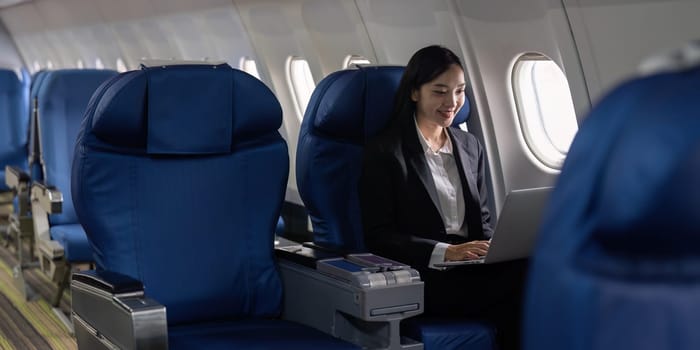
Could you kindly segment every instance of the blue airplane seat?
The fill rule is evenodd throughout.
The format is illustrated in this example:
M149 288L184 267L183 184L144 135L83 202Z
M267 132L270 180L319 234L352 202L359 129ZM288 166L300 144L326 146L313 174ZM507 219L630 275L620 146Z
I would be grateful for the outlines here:
M0 70L0 234L4 239L3 246L13 245L17 261L13 268L13 279L20 292L26 296L26 290L21 271L31 265L34 256L33 251L33 239L32 222L29 216L29 186L28 163L28 137L30 126L28 108L28 100L30 77L26 70L21 69L19 78L14 70ZM25 242L30 242L25 250Z
M362 154L365 141L383 129L389 121L395 93L398 87L404 68L384 66L344 70L333 73L322 80L313 92L301 126L296 159L297 183L300 195L311 218L314 232L314 243L323 246L353 252L365 251L359 206L358 185L361 172ZM495 342L492 327L470 320L448 320L424 318L419 316L402 321L402 334L423 342L426 349L493 349ZM453 127L465 122L469 115L469 104L468 100L453 122Z
M546 212L539 241L532 259L525 309L524 340L525 349L677 349L700 349L700 334L696 329L700 316L700 295L697 285L700 275L700 118L700 66L683 70L657 74L632 80L616 88L597 105L583 123L571 147Z
M73 151L76 139L88 101L100 84L117 74L113 70L69 69L48 72L37 91L39 138L44 182L48 185L56 187L62 193L63 199L61 213L49 215L50 232L51 238L58 241L63 246L65 258L69 262L92 262L92 253L74 210L71 198L70 179Z
M34 223L34 232L41 270L59 285L51 303L55 306L59 305L63 291L67 286L73 263L93 262L93 255L82 227L78 222L71 198L70 175L74 144L89 100L99 85L117 74L115 71L90 69L67 69L48 72L40 83L36 92L37 110L35 124L40 152L39 158L42 170L43 181L34 180L31 186L32 219Z
M10 191L5 182L5 166L9 165L18 167L26 172L27 166L27 151L29 122L27 108L28 92L26 80L21 81L14 70L0 69L0 192Z
M135 293L119 295L120 286L109 300L124 298L138 326L138 309L156 299L159 308L148 308L148 344L139 342L140 327L129 324L136 343L150 349L230 349L234 348L257 349L352 349L356 347L314 329L277 318L281 311L282 286L273 252L274 233L284 199L289 163L287 146L278 132L282 119L282 110L273 93L256 78L222 63L218 65L182 65L149 67L121 74L95 95L89 107L76 145L72 175L75 208L95 254L96 272L74 274L72 284L76 337L81 348L90 348L96 338L119 345L127 344L118 322L124 318L106 316L116 308L123 312L118 303L93 304L107 292L91 294L84 287L85 278L119 276L119 281L137 281L141 295L148 297L134 304Z

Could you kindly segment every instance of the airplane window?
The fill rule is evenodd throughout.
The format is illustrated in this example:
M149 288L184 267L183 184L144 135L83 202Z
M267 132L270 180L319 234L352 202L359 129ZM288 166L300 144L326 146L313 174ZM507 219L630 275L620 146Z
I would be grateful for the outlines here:
M343 69L346 69L352 67L356 65L367 65L372 64L370 60L362 56L356 55L348 55L344 60L343 65Z
M120 58L119 57L116 61L116 63L117 71L120 73L126 72L128 70L124 61Z
M254 76L260 80L260 76L257 67L255 60L252 59L248 57L242 57L239 63L239 68L244 71Z
M47 63L46 67L50 70L54 68L53 62L50 60L48 60Z
M14 71L20 81L24 81L25 77L22 71L24 69L17 67L19 68L15 68Z
M76 65L78 69L84 69L85 67L84 63L82 59L78 59Z
M295 106L299 120L303 119L304 114L312 93L315 88L315 84L307 60L299 57L292 57L290 56L287 61L287 77L288 83L293 95Z
M560 169L572 141L578 129L573 102L568 82L562 70L550 59L542 55L535 55L529 54L522 57L516 62L513 72L513 85L514 95L522 131L527 145L535 157L546 166L555 169Z
M104 69L104 65L100 58L97 58L95 62L95 68L98 69Z
M34 61L33 64L33 72L37 72L41 70L42 67L41 66L39 62L38 61Z

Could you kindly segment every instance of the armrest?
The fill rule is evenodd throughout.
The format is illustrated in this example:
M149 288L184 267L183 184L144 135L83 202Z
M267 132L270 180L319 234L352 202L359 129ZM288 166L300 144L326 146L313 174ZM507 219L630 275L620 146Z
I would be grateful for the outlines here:
M19 167L7 165L5 168L5 182L7 186L17 193L24 190L28 188L31 179L29 175L21 169Z
M335 247L334 247L323 245L313 242L305 242L301 244L305 247L312 248L312 249L322 251L333 254L342 255L348 254L351 252Z
M32 183L31 192L31 198L33 202L37 202L46 213L51 214L57 214L61 213L63 200L62 193L53 186L48 186L42 182L36 182Z
M342 256L341 254L336 254L323 250L315 249L301 244L296 245L291 245L282 247L278 247L275 249L276 257L299 264L312 269L316 268L317 261L322 259L335 258Z
M64 249L60 243L51 239L48 215L61 213L63 200L61 192L53 187L47 186L44 182L36 181L32 183L30 194L30 199L35 238L37 248L42 254L51 259L59 259L64 256Z
M284 288L284 296L282 318L307 325L366 348L401 349L422 349L422 343L400 336L400 320L423 313L423 284L417 271L405 265L387 266L389 260L374 256L380 264L374 264L368 254L344 257L337 255L329 258L330 253L299 244L276 249Z
M143 296L144 288L142 282L125 275L110 271L105 271L90 270L73 274L73 281L78 282L111 294L120 295L128 294L133 296L136 292Z
M78 342L79 348L87 349L100 348L109 349L113 348L132 349L167 349L168 342L166 308L156 301L145 296L143 286L141 282L130 277L109 271L86 271L73 274L71 282L72 302L72 314L74 321L76 338Z

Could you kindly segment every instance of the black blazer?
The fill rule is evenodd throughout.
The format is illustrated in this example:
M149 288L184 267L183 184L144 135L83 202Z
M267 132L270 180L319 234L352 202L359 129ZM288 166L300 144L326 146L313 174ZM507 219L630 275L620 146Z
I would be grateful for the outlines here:
M371 252L406 263L418 268L426 268L436 242L447 242L446 231L438 207L438 199L432 175L426 161L413 120L407 117L408 121L394 124L365 145L362 173L359 186L360 203L365 242ZM474 136L457 128L448 128L464 194L465 204L465 220L470 240L491 238L492 232L485 179L485 160L482 146Z

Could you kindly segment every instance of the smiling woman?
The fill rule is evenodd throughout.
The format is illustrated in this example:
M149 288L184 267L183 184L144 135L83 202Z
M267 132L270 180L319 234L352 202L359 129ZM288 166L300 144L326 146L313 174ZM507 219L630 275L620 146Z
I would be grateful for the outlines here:
M365 146L363 168L359 186L362 222L367 246L372 253L400 261L417 269L425 283L425 314L429 316L464 317L489 321L496 324L499 343L503 349L518 349L519 313L526 263L521 260L495 265L475 265L449 270L436 266L447 261L474 260L487 254L493 232L486 188L484 150L475 136L451 125L460 108L465 104L465 77L460 59L449 49L439 46L429 46L417 51L410 60L402 77L395 99L392 125Z

